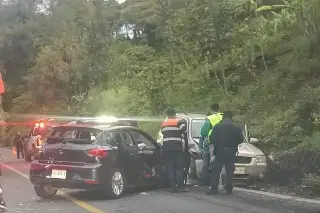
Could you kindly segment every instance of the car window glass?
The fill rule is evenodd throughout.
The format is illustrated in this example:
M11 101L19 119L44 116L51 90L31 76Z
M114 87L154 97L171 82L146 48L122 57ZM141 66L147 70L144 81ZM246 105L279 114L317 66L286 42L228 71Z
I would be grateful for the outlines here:
M133 142L132 141L129 133L127 132L123 132L120 134L121 138L121 143L124 145L129 146L133 146Z
M115 133L112 131L105 131L107 132L103 132L100 136L98 136L97 140L98 144L103 145L101 146L111 145L115 145L116 143L115 137Z
M58 136L65 138L67 138L71 139L76 138L77 134L77 131L73 130L69 131L67 131L63 134Z
M56 128L53 128L53 129L50 134L50 137L53 138L61 138L74 139L78 138L84 140L94 141L98 136L100 134L101 130L88 128L69 127L68 127L60 127Z
M205 122L205 119L193 119L191 122L191 137L194 138L200 138L201 134L200 136L201 128Z
M133 130L131 133L132 136L134 141L138 144L143 143L145 144L147 148L152 149L156 148L155 147L153 143L146 137L142 134L140 132L136 131Z

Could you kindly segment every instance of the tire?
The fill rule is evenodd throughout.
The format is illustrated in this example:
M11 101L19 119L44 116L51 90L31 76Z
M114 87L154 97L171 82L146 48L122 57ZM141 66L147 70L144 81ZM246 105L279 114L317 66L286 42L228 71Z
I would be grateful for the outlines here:
M110 172L107 179L107 187L105 191L105 193L109 198L116 199L120 198L123 195L126 183L125 177L123 172L119 169L114 169L110 171Z
M56 195L58 190L54 188L47 186L34 186L35 193L40 197L44 199L48 199L52 198Z

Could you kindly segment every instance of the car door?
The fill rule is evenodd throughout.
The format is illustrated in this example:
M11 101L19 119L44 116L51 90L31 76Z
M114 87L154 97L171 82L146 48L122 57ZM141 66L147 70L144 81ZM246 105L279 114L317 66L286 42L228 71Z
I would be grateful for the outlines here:
M120 161L122 165L125 170L126 177L129 184L135 184L140 177L142 173L141 168L142 163L141 154L137 144L135 144L128 130L121 130L117 131L119 140L118 144Z
M149 178L156 177L156 167L160 165L161 161L160 156L160 148L154 139L146 133L140 130L136 129L131 129L130 132L131 135L135 144L137 144L140 151L141 160L143 161L143 167L145 178Z

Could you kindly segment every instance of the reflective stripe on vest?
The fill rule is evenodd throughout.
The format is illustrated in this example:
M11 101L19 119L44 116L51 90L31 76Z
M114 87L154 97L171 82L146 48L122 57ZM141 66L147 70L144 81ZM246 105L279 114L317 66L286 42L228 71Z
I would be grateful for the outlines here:
M207 118L210 122L212 126L212 127L209 132L208 134L208 138L210 136L212 132L212 128L218 123L222 120L222 113L214 113L214 114L207 117Z
M179 128L177 126L180 119L174 118L172 119L166 119L166 120L162 122L161 128L165 127L166 126L171 126Z

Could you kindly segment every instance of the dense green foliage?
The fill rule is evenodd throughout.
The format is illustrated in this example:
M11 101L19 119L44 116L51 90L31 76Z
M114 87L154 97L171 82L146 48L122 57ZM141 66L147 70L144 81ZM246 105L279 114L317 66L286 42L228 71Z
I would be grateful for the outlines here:
M285 182L300 180L305 173L319 174L320 101L320 4L318 0L174 0L129 0L121 4L114 0L42 0L1 0L0 5L0 70L6 83L7 92L4 96L3 108L7 113L41 113L77 115L113 114L120 115L159 115L170 105L185 111L207 111L211 102L220 102L224 109L229 108L235 111L239 122L249 124L253 135L261 139L261 146L266 153L276 152L276 177L279 170L287 172L280 178ZM280 149L281 155L277 155Z

